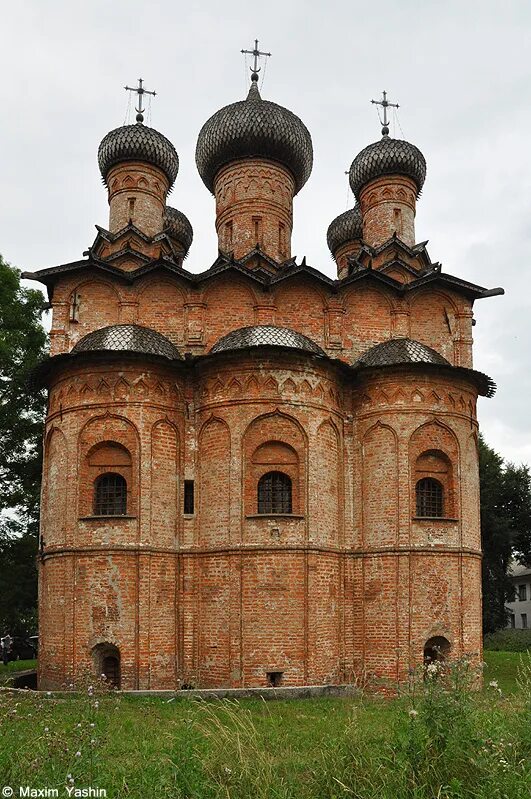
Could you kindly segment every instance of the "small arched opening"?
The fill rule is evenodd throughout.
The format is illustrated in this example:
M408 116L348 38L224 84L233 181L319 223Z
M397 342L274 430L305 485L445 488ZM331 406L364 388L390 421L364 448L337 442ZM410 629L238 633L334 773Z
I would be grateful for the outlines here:
M419 518L447 518L454 517L456 513L453 466L448 456L440 450L428 450L419 455L415 464L415 515Z
M424 663L425 667L435 662L444 663L450 654L451 646L450 642L444 636L434 636L425 642L423 655Z
M283 472L275 471L271 471L262 476L258 483L258 496L257 498L259 514L292 514L292 482L290 477Z
M101 643L94 647L92 652L95 671L98 676L105 680L108 686L114 688L120 688L121 672L121 665L120 652L117 646L109 643Z
M117 473L111 472L99 476L94 483L94 497L93 514L96 516L113 516L126 515L127 511L127 483L124 477Z

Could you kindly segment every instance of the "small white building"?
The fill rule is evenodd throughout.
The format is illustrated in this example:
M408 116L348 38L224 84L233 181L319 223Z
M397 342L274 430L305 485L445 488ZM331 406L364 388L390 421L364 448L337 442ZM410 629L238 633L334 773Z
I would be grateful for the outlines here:
M519 629L526 629L531 627L531 568L513 563L509 570L509 574L512 578L515 589L515 601L506 604L510 614L508 627Z

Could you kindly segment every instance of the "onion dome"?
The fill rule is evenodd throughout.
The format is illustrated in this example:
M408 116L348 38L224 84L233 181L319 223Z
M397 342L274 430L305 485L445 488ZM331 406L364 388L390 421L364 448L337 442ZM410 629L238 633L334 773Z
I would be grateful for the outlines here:
M295 194L301 189L310 176L313 163L313 148L310 133L299 117L284 107L262 99L257 84L258 75L254 73L247 99L226 106L215 113L203 126L199 134L196 149L196 163L200 176L209 190L213 192L215 177L220 168L226 164L243 158L260 157L279 162L292 172L295 182Z
M191 224L185 214L174 208L166 206L163 219L164 231L170 236L178 241L182 246L186 255L190 248L193 238L193 230Z
M119 127L109 132L101 141L98 151L98 162L101 174L105 184L109 170L116 164L129 161L140 161L149 163L160 168L166 175L171 189L178 173L179 161L177 153L173 145L165 136L154 129L137 122L136 124Z
M71 351L73 355L84 352L131 352L162 357L172 360L181 358L179 351L165 336L149 328L131 324L124 324L105 327L92 332L80 339Z
M429 346L408 338L396 338L381 343L372 347L358 359L357 365L368 367L376 367L415 363L425 363L443 366L451 366L449 361Z
M327 233L327 243L332 256L343 245L350 242L363 239L363 234L362 217L360 208L357 203L353 208L349 209L335 218L329 225Z
M325 355L324 351L314 342L305 336L291 329L267 325L245 327L235 330L218 340L211 349L212 353L242 349L253 347L269 346L284 347L302 350L319 355Z
M414 145L404 140L392 139L385 133L380 140L365 147L354 159L350 168L349 177L351 189L358 200L361 189L370 181L384 175L406 175L415 181L417 188L417 197L420 193L426 177L426 161L420 150Z

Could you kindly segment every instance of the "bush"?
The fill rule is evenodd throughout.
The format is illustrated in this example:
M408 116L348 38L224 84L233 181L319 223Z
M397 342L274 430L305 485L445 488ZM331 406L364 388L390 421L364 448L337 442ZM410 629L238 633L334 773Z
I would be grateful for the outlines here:
M524 652L531 649L531 629L503 629L484 636L484 648L487 650L516 652Z

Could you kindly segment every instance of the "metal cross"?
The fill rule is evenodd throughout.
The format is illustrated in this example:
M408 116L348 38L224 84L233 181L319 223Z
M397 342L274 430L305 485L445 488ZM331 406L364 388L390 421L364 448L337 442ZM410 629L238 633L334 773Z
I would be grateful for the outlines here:
M242 49L241 52L243 54L249 54L253 56L254 60L253 67L249 67L253 75L256 75L256 79L258 79L258 73L262 67L258 67L258 58L261 56L269 57L272 54L269 52L263 52L259 50L258 44L258 40L256 38L255 43L254 50L248 50Z
M143 79L139 77L138 82L138 87L134 88L134 87L125 86L124 89L133 92L137 93L139 98L138 103L139 108L135 106L135 110L137 111L137 116L136 118L137 122L143 122L144 118L143 113L143 95L146 94L156 96L156 92L147 90L143 86Z
M386 136L389 132L387 114L387 107L399 108L399 104L390 103L387 99L387 95L386 91L383 91L383 99L380 101L371 100L371 103L378 105L383 107L384 116L382 124L382 134Z

